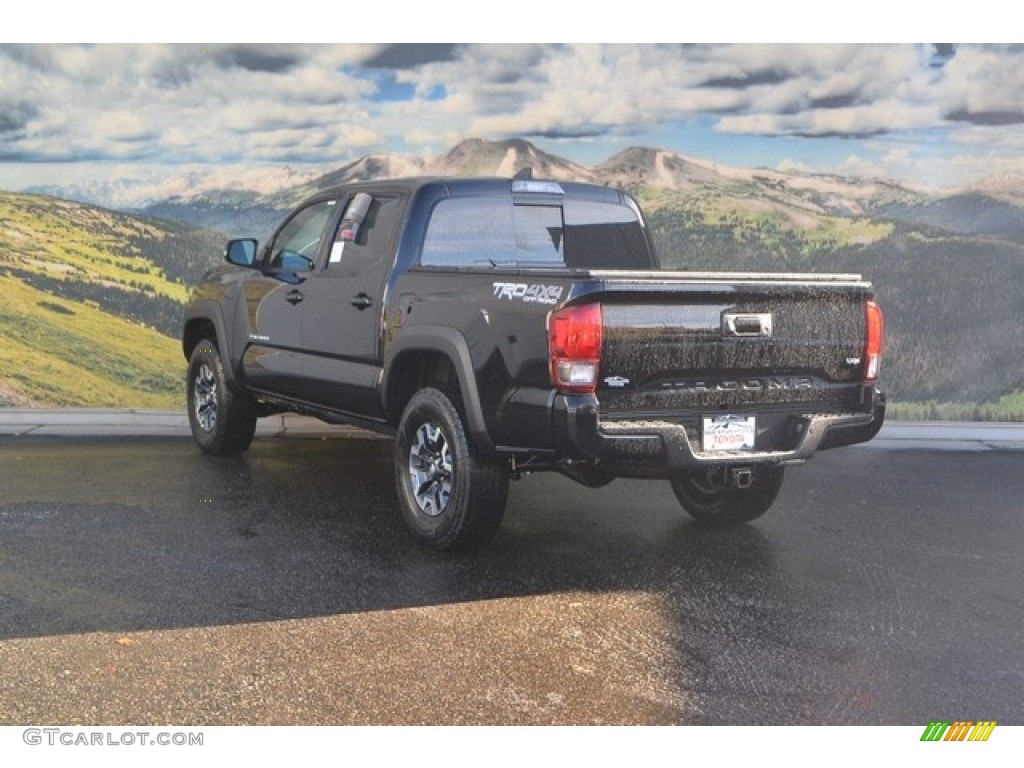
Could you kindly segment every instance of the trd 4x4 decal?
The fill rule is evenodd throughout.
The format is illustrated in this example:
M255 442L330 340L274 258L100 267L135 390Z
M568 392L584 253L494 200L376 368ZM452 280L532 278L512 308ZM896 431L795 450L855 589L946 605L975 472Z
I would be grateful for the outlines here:
M493 282L494 296L500 298L512 300L519 299L526 303L556 304L562 296L564 287L557 285Z

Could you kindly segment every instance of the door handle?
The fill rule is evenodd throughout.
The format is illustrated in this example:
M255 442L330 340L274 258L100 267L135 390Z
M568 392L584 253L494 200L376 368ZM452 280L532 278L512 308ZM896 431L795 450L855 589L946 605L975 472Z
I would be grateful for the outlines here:
M358 309L361 310L368 308L374 303L372 299L367 293L359 293L352 299L351 304Z
M294 289L286 294L285 299L294 306L304 300L304 296L302 292L296 289Z

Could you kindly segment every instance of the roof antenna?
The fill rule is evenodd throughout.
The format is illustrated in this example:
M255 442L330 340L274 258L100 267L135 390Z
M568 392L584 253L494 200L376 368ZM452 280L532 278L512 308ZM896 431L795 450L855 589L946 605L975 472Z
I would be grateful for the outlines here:
M516 172L513 178L515 180L532 180L533 176L532 167L527 166L522 168Z

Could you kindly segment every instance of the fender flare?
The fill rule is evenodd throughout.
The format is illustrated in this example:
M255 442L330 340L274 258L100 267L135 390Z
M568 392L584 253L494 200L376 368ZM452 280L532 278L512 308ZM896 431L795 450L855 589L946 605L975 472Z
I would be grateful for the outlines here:
M240 386L235 375L236 360L232 355L231 339L223 319L222 309L219 303L213 300L201 300L189 305L186 311L183 323L182 351L188 361L187 343L189 339L188 329L191 324L197 321L209 322L214 326L220 355L224 366L225 377L229 386L234 390L241 390Z
M406 352L427 352L444 354L451 362L456 373L462 398L462 409L467 421L467 429L479 449L491 455L496 453L494 443L488 431L478 391L472 357L464 336L454 327L435 325L423 325L403 331L402 335L389 346L385 354L381 394L386 411L392 380L393 362Z

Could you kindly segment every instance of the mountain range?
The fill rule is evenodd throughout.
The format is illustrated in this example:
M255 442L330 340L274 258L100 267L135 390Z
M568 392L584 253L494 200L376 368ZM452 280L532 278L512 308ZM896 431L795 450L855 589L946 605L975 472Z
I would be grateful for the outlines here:
M491 141L469 138L435 159L388 154L369 155L321 174L269 168L231 178L222 171L188 173L143 184L132 182L34 190L121 208L121 215L155 226L178 227L177 236L208 244L226 236L269 236L284 214L307 196L349 181L416 175L458 176L479 175L509 176L529 166L535 178L587 181L627 189L640 201L664 266L679 269L735 269L860 272L872 281L887 313L886 387L897 400L914 402L995 403L1024 390L1024 335L1019 332L1024 303L1024 177L998 175L961 189L925 189L894 181L792 171L732 167L662 149L633 146L590 168L561 158L523 140ZM187 285L204 259L190 252L190 268L175 273L174 260L163 253L152 264ZM132 240L143 257L161 241ZM219 258L218 249L210 248L209 259Z
M642 185L675 192L715 190L743 197L774 201L779 211L798 218L800 214L879 217L943 226L954 224L959 232L1005 231L1024 227L1021 215L1024 204L1024 177L1016 174L995 175L962 188L929 189L893 181L804 172L733 167L663 149L630 147L592 168L555 156L520 138L501 141L466 139L444 154L431 159L399 154L371 154L326 172L295 171L288 167L252 169L234 172L221 169L186 172L157 178L28 187L22 192L59 197L123 211L154 214L174 212L173 219L195 224L212 218L208 211L220 209L227 224L237 220L238 212L261 208L286 212L305 197L328 188L353 181L408 176L510 176L523 167L531 167L534 177L604 184L629 189Z

